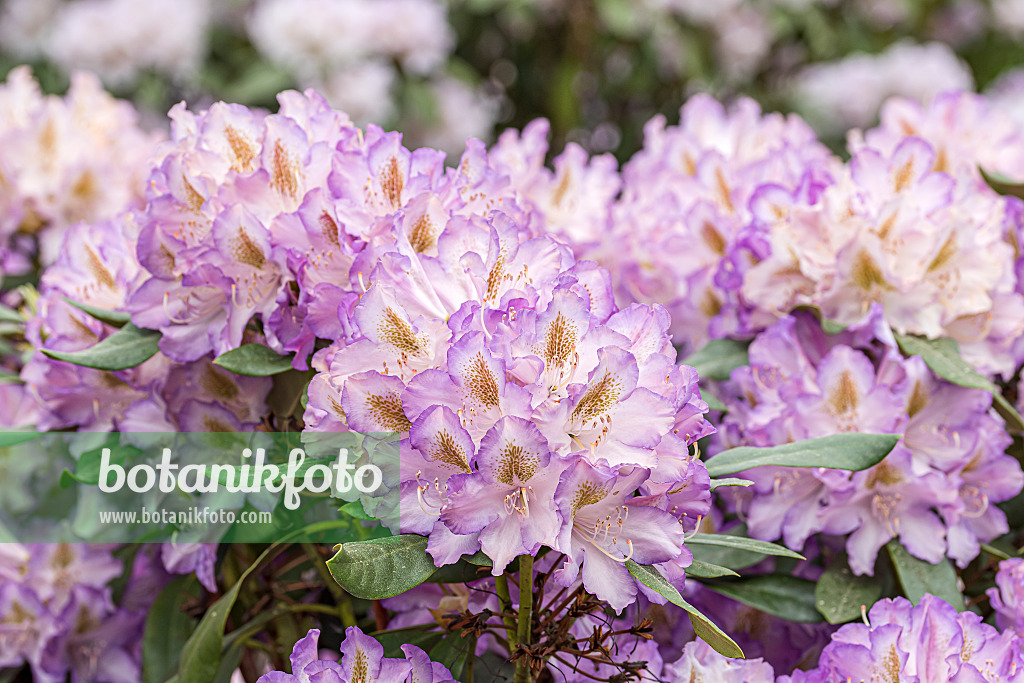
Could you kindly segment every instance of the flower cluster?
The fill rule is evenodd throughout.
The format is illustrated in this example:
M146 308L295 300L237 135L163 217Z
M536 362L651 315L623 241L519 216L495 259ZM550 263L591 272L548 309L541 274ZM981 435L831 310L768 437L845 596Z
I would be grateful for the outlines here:
M783 538L787 546L799 550L812 533L850 534L847 544L852 569L859 574L872 573L877 552L888 540L898 536L912 554L933 563L948 555L964 566L979 553L979 543L989 541L1008 531L1005 514L994 505L1017 494L1024 485L1024 475L1015 459L1003 453L1010 441L1000 418L990 411L992 397L986 391L962 388L937 379L919 357L902 358L877 305L862 322L836 335L825 335L810 312L787 316L757 337L750 346L750 365L734 370L730 381L722 386L729 412L723 419L722 440L733 445L768 446L844 432L903 433L900 443L882 462L867 471L852 473L841 470L761 467L745 474L755 482L740 507L753 537L768 539Z
M9 274L22 274L31 269L35 258L45 267L54 261L65 230L77 221L97 222L142 205L146 164L158 138L139 129L133 107L106 94L95 77L82 72L75 75L66 97L44 96L26 66L11 70L6 83L0 85L0 266Z
M777 114L762 115L754 101L741 99L730 111L708 96L695 96L682 108L679 126L666 127L664 118L657 117L646 125L644 147L624 168L622 196L614 207L610 231L601 236L596 230L606 227L598 223L590 240L601 240L603 247L591 255L612 271L619 302L663 303L671 315L674 343L697 349L710 338L746 333L767 324L739 295L746 269L764 253L763 239L755 220L766 192L796 196L812 202L833 172L836 162L801 119Z
M68 673L77 681L132 681L141 678L139 647L148 606L160 584L152 581L157 574L143 572L132 580L119 606L114 604L109 582L122 574L122 563L111 555L111 548L97 545L44 544L36 545L6 544L0 547L0 667L16 667L26 663L30 665L34 680L49 683L67 680Z
M823 652L817 668L806 672L796 670L792 676L780 676L779 683L821 683L840 680L1018 681L1024 676L1024 661L1020 649L1020 639L1011 631L1001 632L982 622L980 616L969 611L958 612L949 604L931 595L925 595L916 606L904 598L882 599L871 608L865 624L849 624L840 629Z
M620 611L638 590L622 564L629 557L643 564L681 563L669 573L678 578L689 560L679 519L703 513L709 499L707 474L699 460L688 455L688 447L712 428L705 422L693 369L678 365L667 334L668 318L663 309L636 305L620 311L613 306L607 275L590 262L575 262L567 249L548 237L520 239L521 231L507 213L495 212L485 218L449 220L428 250L418 253L403 238L379 250L344 325L353 338L317 353L306 413L307 428L316 431L398 432L402 435L399 473L400 531L430 535L429 551L439 566L481 549L492 559L495 576L518 554L534 554L544 545L568 556L553 578L569 586L583 569L583 584ZM393 221L399 229L411 222L401 215Z
M20 373L28 393L35 398L39 408L37 427L42 430L76 427L84 431L235 431L254 428L266 411L265 399L270 387L269 379L238 376L212 365L210 354L187 363L172 363L160 353L137 367L118 371L93 370L45 356L40 349L64 352L80 351L115 333L116 329L72 305L67 299L107 311L123 308L128 291L146 276L135 256L138 228L131 213L110 221L76 225L67 232L57 261L42 277L35 315L28 323L26 335L37 350Z
M357 627L349 627L345 633L345 638L340 647L341 658L323 659L318 649L319 629L313 629L295 644L290 660L292 675L276 670L258 678L257 683L305 683L312 680L321 683L344 683L362 681L385 681L397 683L454 683L453 675L442 665L431 661L426 653L418 647L407 644L400 646L405 658L384 658L384 649L378 641L366 635Z
M1018 635L1024 637L1024 560L1017 558L1011 558L1000 563L996 578L997 586L986 591L992 606L996 613L996 623L1000 629L1011 629L1016 631Z

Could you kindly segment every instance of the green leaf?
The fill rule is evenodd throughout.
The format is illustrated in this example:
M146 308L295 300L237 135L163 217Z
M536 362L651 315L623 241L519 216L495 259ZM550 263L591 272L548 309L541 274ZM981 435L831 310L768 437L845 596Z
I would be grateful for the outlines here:
M126 323L130 321L130 314L125 312L115 311L96 307L76 301L67 297L63 297L64 301L70 305L86 313L100 321L118 328L122 327Z
M81 351L65 352L48 349L39 349L46 355L52 358L95 369L111 371L133 368L141 364L156 354L159 350L158 343L161 335L158 331L139 328L129 322L118 331L89 348Z
M237 374L257 377L275 375L292 369L291 356L284 356L264 345L251 343L226 352L214 359L213 363Z
M702 584L707 588L754 608L790 621L809 623L822 622L822 616L816 608L814 582L793 576L773 574L754 576L731 581L711 582Z
M728 339L716 339L709 342L702 348L684 359L681 364L696 368L701 379L728 380L733 369L749 364L749 358L746 343L736 341Z
M458 584L486 577L490 574L484 570L484 567L462 559L457 562L438 568L426 581L433 583L443 583Z
M957 341L948 338L928 339L919 336L895 334L896 341L906 356L919 356L935 374L952 383L968 388L985 390L993 394L993 406L1015 431L1024 430L1024 419L1006 399L997 385L975 370L961 358Z
M456 681L461 681L467 661L469 650L474 641L470 638L463 638L454 633L448 633L428 651L431 660L440 663L448 669Z
M27 427L10 429L0 431L0 448L12 446L31 441L40 436L40 432L36 431L35 425Z
M426 551L428 538L413 534L403 534L398 536L341 544L336 554L327 563L332 576L344 589L354 596L366 599L380 599L392 597L423 583L438 569Z
M414 645L429 653L432 648L446 635L437 631L427 631L416 629L404 628L392 630L376 632L369 634L381 644L384 650L384 657L393 658L405 658L401 646L407 644Z
M750 480L739 478L723 478L721 479L712 479L710 483L710 490L713 491L721 487L750 487L754 482Z
M191 597L198 596L198 583L194 576L174 578L161 592L149 610L144 629L142 653L142 670L144 683L163 683L177 671L182 650L196 624L196 620L181 610Z
M959 611L965 610L964 598L959 589L956 571L948 559L944 558L937 564L930 564L913 556L894 538L886 546L905 596L916 605L925 594L931 594L951 604Z
M625 565L631 576L672 603L687 611L696 634L724 657L740 658L744 657L742 649L716 625L696 609L684 600L676 588L663 577L657 569L651 566L640 565L629 559Z
M26 322L24 317L17 311L5 305L0 304L0 322L14 323L17 324L22 325Z
M695 578L716 578L724 576L740 576L736 572L725 567L701 561L697 559L693 559L691 565L686 568L686 575Z
M815 598L817 609L830 624L842 624L861 617L861 606L869 607L881 596L881 586L874 577L854 575L844 557L833 562L821 575L815 588Z
M803 440L773 447L739 447L727 450L712 457L707 461L708 472L713 477L733 474L760 466L819 467L856 471L867 469L883 460L901 438L899 434L840 433L813 439Z
M981 175L990 188L1000 195L1011 196L1024 199L1024 184L1020 183L1000 174L991 173L986 173L983 169L979 168Z
M722 412L728 412L728 407L720 400L709 392L702 392L701 398L708 406L710 411L711 410Z
M366 521L375 520L375 518L365 512L361 501L357 500L345 504L340 507L339 510L357 519Z
M241 575L235 584L207 610L199 624L181 650L181 660L176 683L208 683L214 679L221 663L225 629L227 621L243 584L249 576L265 563L277 555L284 546L276 544L266 549Z
M806 559L802 555L782 546L773 543L742 537L723 534L714 534L698 533L687 537L686 542L687 546L700 545L711 545L749 551L772 556L788 557L800 560Z

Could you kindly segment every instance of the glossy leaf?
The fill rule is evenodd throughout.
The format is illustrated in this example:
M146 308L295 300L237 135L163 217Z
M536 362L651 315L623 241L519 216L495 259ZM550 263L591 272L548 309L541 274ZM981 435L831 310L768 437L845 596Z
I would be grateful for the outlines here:
M809 623L819 622L824 620L815 605L815 585L812 581L788 575L773 574L754 576L731 581L723 581L704 584L707 588L754 608L790 621Z
M766 555L788 557L801 560L805 559L802 555L780 545L768 542L737 536L722 534L714 534L698 533L687 537L686 542L687 546L704 545L718 546L754 552Z
M226 352L214 359L213 363L222 367L236 374L255 377L275 375L292 369L292 356L281 355L269 347L260 344L250 343Z
M724 576L740 576L736 572L726 567L721 566L702 561L694 558L691 565L685 569L687 577L702 578L716 578Z
M688 614L696 634L709 645L723 656L735 658L745 657L741 648L713 622L684 600L676 588L662 576L656 568L650 566L640 565L630 559L625 564L627 569L632 576L646 586L664 597L670 602L684 609Z
M869 608L881 596L881 586L875 577L854 575L846 560L842 558L835 561L820 576L815 589L816 608L830 624L842 624L861 617L861 605Z
M155 355L159 350L158 343L161 335L158 331L139 328L129 322L116 332L88 349L72 352L65 352L49 349L39 349L46 355L57 360L65 361L80 366L109 371L123 370L136 367Z
M912 603L917 604L925 594L929 593L951 604L959 611L963 611L965 607L963 596L959 589L956 572L948 558L943 558L938 564L930 564L911 555L902 544L893 538L886 546L904 594Z
M745 471L759 466L818 467L856 471L867 469L883 460L901 438L898 434L841 433L818 438L803 440L773 447L739 447L727 450L712 457L707 461L708 472L713 478Z
M410 533L396 536L342 544L335 555L327 563L332 576L344 589L354 596L366 599L381 599L395 596L427 581L437 568L426 551L428 538Z
M72 306L109 325L120 328L130 321L130 314L125 312L109 310L96 307L76 301L67 297L63 297L65 302Z
M144 683L163 683L177 671L182 650L196 624L196 620L181 609L191 599L198 596L198 583L194 576L189 577L176 577L161 592L149 610L144 629L142 652L142 670Z

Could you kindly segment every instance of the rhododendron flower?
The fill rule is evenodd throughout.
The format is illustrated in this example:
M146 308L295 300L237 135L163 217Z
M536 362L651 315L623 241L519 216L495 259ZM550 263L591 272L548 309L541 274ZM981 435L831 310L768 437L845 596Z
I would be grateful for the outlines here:
M1000 629L1011 629L1024 638L1024 559L1018 558L1011 558L1000 563L996 577L997 587L988 589L986 592L996 613L996 622Z

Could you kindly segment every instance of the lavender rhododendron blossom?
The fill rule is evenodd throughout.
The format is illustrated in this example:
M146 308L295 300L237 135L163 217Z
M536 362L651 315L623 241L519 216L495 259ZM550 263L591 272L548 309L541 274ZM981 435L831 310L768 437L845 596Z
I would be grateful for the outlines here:
M407 644L401 647L406 658L385 658L383 647L374 639L366 635L357 627L349 627L342 642L340 662L333 659L321 659L318 647L320 629L312 629L295 645L290 659L292 674L274 671L261 676L256 683L355 683L359 681L379 681L383 683L450 683L454 680L450 672L442 665L431 661L423 650L415 646Z
M1011 558L1000 563L995 579L997 586L986 591L990 599L991 604L996 613L996 622L1000 629L1012 629L1024 638L1024 559L1018 558Z
M906 598L882 599L869 610L866 624L852 623L841 628L823 652L818 667L807 672L797 671L791 676L781 676L778 683L811 683L854 680L983 681L990 683L1021 680L1024 670L1019 640L1012 631L1000 632L981 621L981 617L969 611L958 613L951 605L927 593L915 607Z
M871 574L878 549L896 536L913 555L933 563L948 555L963 567L979 553L979 543L990 541L1008 530L1005 514L994 504L1018 495L1024 483L1019 463L1003 453L1010 441L1001 419L992 412L989 393L957 386L938 380L919 357L901 357L876 305L865 319L837 335L826 335L810 313L786 317L757 337L750 346L750 366L736 369L723 388L730 411L723 420L722 439L727 444L766 446L843 432L900 433L904 438L882 462L868 470L853 473L822 468L758 468L745 474L756 483L740 497L740 509L754 538L781 539L791 548L800 549L813 533L849 535L846 546L855 573Z
M695 96L680 110L680 125L667 127L663 117L655 117L645 127L645 146L624 167L622 195L613 208L609 233L600 240L600 246L585 254L611 269L618 301L664 304L671 315L674 342L694 351L709 339L755 331L772 321L756 311L739 295L744 273L751 263L763 257L764 237L755 219L762 187L813 201L839 165L811 130L799 117L762 113L755 102L742 99L730 110L708 96Z
M117 100L105 92L94 75L83 72L74 75L66 97L43 95L27 66L13 69L0 89L0 265L7 274L23 274L32 267L32 259L38 259L44 267L55 262L64 232L77 221L99 222L143 205L146 165L161 136L144 132L138 126L136 112L130 103Z
M697 640L689 643L685 646L681 658L665 666L662 679L670 683L689 683L693 681L717 681L721 683L775 683L773 667L759 659L731 659L720 655L704 642Z

